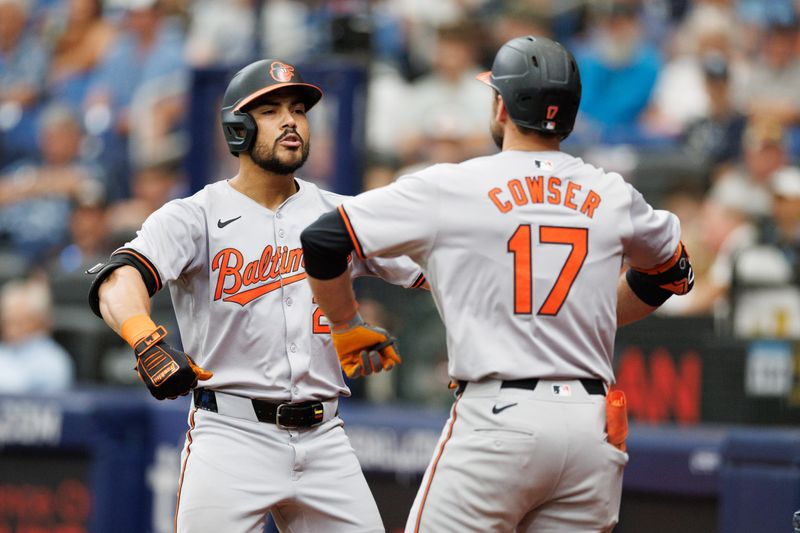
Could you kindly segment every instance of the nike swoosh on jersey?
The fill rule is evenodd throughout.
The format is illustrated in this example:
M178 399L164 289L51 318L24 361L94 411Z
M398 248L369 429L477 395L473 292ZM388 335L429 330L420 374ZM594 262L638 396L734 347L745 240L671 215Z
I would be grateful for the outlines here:
M241 218L241 215L223 222L221 219L218 219L217 226L219 229L223 228L229 224Z
M498 414L503 411L509 408L517 405L517 403L512 403L499 408L495 404L492 409L492 413L494 414Z

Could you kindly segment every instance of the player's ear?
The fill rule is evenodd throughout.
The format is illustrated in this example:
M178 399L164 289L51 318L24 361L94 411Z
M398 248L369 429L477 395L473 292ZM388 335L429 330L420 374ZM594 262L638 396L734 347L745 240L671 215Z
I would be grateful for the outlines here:
M502 97L497 93L495 97L494 116L495 120L501 123L505 123L509 119L507 109L504 104Z

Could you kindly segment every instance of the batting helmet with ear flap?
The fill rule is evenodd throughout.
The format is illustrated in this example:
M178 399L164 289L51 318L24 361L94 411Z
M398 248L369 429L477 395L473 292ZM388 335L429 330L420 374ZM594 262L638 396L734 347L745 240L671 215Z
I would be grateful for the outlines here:
M302 97L307 111L321 99L323 93L318 87L304 82L300 74L293 65L274 59L263 59L247 65L236 73L231 80L223 96L221 118L223 130L230 152L234 155L250 150L257 133L256 121L245 111L248 106L252 107L266 94L285 87L294 87Z
M501 96L511 120L519 126L543 132L558 134L562 140L572 131L580 102L582 87L578 67L573 55L560 44L545 37L525 36L512 39L504 44L496 54L491 71L480 74L477 79L494 88Z

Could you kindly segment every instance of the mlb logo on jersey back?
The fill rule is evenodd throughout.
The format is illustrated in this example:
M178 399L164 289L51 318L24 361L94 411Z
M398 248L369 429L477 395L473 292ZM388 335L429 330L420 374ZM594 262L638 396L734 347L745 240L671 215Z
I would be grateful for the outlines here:
M537 169L552 170L554 169L554 165L552 161L546 160L541 160L538 159L534 160L534 165L535 165Z
M563 396L567 397L571 396L571 388L569 384L552 384L552 391L555 396Z

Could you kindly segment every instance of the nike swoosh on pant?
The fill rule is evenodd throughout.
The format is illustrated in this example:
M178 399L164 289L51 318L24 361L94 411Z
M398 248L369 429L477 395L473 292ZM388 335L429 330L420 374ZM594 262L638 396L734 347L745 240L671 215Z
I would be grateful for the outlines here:
M492 413L494 414L498 414L503 411L509 408L517 405L517 403L512 403L499 408L495 404L492 409Z

